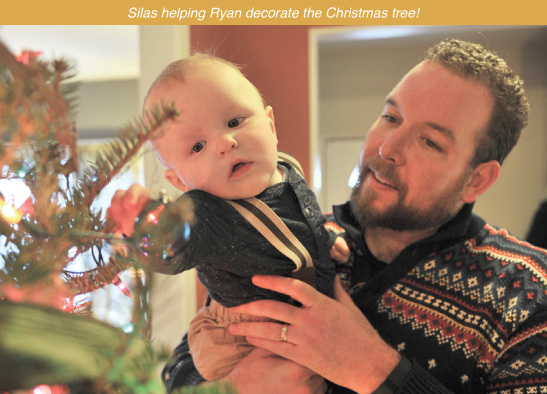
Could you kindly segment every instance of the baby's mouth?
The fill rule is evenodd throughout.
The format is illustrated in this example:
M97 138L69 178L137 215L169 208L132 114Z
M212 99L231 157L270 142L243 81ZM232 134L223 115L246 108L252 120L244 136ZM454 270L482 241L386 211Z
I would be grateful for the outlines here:
M242 162L239 162L235 164L232 169L232 173L235 173L236 171L244 166L245 166L246 163Z

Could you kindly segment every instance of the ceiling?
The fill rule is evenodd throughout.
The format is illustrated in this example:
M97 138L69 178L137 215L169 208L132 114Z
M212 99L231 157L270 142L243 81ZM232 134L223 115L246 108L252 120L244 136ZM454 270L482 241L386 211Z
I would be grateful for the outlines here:
M73 26L61 25L1 25L0 30L0 39L16 54L25 49L37 51L41 51L46 59L61 58L76 62L77 79L83 81L91 81L136 78L140 75L139 62L139 26L85 25L77 25Z

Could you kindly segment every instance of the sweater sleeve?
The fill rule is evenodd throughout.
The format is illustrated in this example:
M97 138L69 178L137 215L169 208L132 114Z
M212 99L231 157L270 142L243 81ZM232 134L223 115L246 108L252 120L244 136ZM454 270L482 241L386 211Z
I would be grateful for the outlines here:
M412 359L412 369L396 393L399 394L451 394L453 392L444 387L444 386L416 362Z
M494 394L499 393L508 394L531 393L540 393L547 392L547 376L546 372L547 364L547 308L544 306L518 327L507 340L491 370L485 377L485 386L484 393ZM523 311L522 316L527 312Z
M412 368L400 385L396 387L391 385L383 385L371 394L455 394L442 385L442 384L423 368L414 360L411 360L412 364ZM329 382L328 394L352 394L356 392L349 389L333 384Z

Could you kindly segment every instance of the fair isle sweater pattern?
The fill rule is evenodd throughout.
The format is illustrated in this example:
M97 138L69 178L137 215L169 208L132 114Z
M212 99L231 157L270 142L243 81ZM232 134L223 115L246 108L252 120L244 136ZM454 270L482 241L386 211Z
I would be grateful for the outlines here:
M447 248L431 248L431 253L414 264L375 300L368 300L364 312L378 332L395 348L422 367L416 368L400 391L404 393L427 392L411 381L418 379L425 383L433 377L447 389L437 392L507 394L547 393L547 252L511 236L507 231L490 226L477 217L472 217L475 223L480 220L480 229L474 236L455 242ZM327 228L347 239L354 256L363 255L339 223L329 221ZM338 265L341 276L347 285L351 278L351 265L360 259L355 256L348 264ZM360 296L358 289L353 298Z

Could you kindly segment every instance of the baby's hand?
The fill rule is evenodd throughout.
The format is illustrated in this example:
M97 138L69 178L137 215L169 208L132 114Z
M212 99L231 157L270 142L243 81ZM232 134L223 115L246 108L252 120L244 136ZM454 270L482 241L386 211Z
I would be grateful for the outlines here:
M143 209L151 200L151 192L139 184L133 184L126 190L117 190L112 198L110 207L108 209L106 215L107 220L113 221L115 224L114 231L130 237L133 232L136 218Z
M330 252L331 258L339 262L344 263L348 261L350 256L350 250L346 242L342 237L338 236L335 240L334 244L332 247Z

